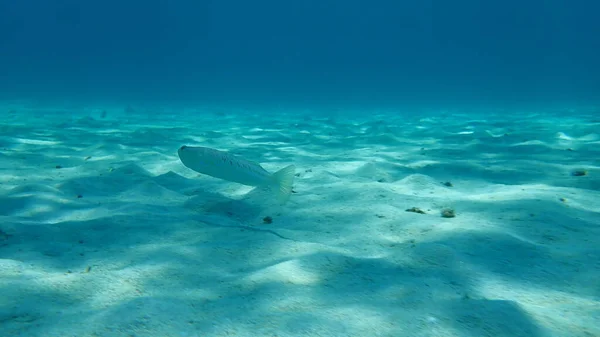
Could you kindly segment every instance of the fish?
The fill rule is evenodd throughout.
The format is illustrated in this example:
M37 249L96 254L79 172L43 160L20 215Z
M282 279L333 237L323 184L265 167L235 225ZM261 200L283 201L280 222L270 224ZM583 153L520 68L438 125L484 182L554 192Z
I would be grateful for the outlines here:
M224 180L237 183L248 186L270 189L281 203L286 203L291 195L295 174L295 165L291 164L274 173L271 173L264 169L259 163L242 158L228 152L206 147L198 147L183 145L178 150L178 156L183 165L196 172Z

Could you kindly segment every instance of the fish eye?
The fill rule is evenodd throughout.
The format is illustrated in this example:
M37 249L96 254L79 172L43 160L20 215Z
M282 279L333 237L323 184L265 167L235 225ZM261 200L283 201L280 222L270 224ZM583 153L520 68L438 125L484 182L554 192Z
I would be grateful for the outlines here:
M180 150L184 150L188 147L185 145L184 145L180 147Z

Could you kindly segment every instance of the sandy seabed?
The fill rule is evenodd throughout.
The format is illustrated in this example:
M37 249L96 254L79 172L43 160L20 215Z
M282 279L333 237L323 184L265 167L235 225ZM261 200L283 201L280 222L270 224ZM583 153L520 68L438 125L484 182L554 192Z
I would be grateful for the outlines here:
M526 112L511 114L412 113L408 111L269 112L221 108L153 109L128 110L97 107L54 108L13 105L0 107L0 336L86 337L133 336L172 337L229 336L336 336L585 337L600 336L600 119L592 113L560 113ZM176 156L180 145L206 146L228 151L260 163L271 173L293 162L297 168L293 194L287 204L279 206L269 192L201 175L184 167Z

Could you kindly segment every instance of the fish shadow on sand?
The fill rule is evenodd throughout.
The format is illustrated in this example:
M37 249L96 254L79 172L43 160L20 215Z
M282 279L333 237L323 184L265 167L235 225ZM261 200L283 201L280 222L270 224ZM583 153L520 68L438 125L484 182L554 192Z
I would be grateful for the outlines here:
M235 199L216 193L204 190L196 190L191 198L184 203L184 208L200 213L222 216L244 222L255 219L270 210L272 210L278 206L274 196L267 190L259 188L254 188L243 196Z

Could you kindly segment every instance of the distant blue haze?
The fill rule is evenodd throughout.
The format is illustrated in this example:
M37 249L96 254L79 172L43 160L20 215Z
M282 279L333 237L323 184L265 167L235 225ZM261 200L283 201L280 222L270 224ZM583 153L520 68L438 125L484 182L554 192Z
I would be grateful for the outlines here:
M42 98L145 101L287 103L298 105L350 104L381 105L416 105L434 107L469 106L570 105L598 103L600 95L600 2L591 0L518 0L497 1L467 0L421 0L417 1L387 0L256 0L252 1L232 0L138 0L0 0L0 98Z

